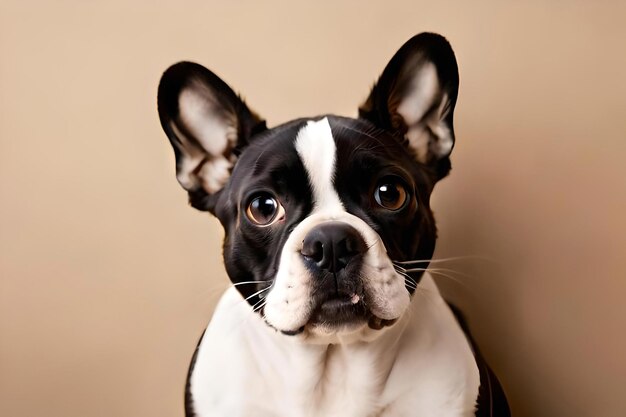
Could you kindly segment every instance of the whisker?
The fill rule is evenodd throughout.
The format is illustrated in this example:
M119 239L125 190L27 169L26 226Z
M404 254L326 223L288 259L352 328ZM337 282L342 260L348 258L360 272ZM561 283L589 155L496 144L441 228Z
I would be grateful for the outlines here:
M414 280L410 275L409 273L412 272L426 271L430 271L430 269L417 269L419 268L406 269L399 267L395 267L395 271L400 274L411 279L412 280Z
M468 278L473 278L472 276L453 269L447 268L411 268L409 269L405 269L404 272L413 272L426 271L435 273L436 272L446 272L460 275L461 276Z
M252 306L253 312L255 308L260 304L266 301L267 300L261 299L263 300L260 300Z
M411 283L412 284L416 286L417 284L417 282L410 277L406 276L404 276L405 282Z
M447 278L459 284L465 288L471 290L469 286L464 282L460 279L446 272L459 274L466 277L471 278L471 276L462 273L448 268L414 268L406 269L401 267L397 265L394 265L394 269L395 269L397 273L405 278L405 285L410 288L415 289L422 289L417 283L409 274L411 272L428 272L434 275L435 277L440 276Z
M405 269L403 272L407 273L412 272L419 272L432 271L436 269L432 268L411 268L409 269Z
M395 270L397 273L402 275L406 277L410 277L407 272L406 270L402 269L395 269Z
M398 272L400 275L404 277L405 281L405 285L409 286L414 289L418 286L418 283L411 277L400 272Z
M456 274L466 278L472 279L474 277L473 276L460 271L448 268L433 268L434 271L442 271L447 272L452 274Z
M255 307L253 308L253 312L255 312L255 313L261 309L265 306L267 301L265 300L260 300L263 302L257 307ZM256 304L254 305L256 306Z
M397 273L405 278L405 280L409 280L412 282L417 285L417 283L414 278L411 277L407 272L399 270L396 270L396 274Z
M408 261L392 261L392 263L399 266L402 265L409 265L419 263L430 263L435 261L433 260L412 260Z
M466 290L475 295L475 293L471 287L461 280L451 275L436 271L432 271L432 272L435 277L439 276L447 278L463 287Z
M261 281L250 281L240 282L232 284L232 286L236 286L235 287L239 285L250 284L257 284L269 282L272 280L263 280Z
M409 282L405 281L405 286L413 290L416 290L417 288L418 287Z
M459 274L468 278L471 278L471 276L461 273L457 271L445 268L411 268L413 269L408 269L404 271L404 273L426 271L438 275L447 277L452 280L461 284L465 285L465 283L458 278L452 275L446 273L441 271Z
M408 274L401 271L396 271L398 274L406 278L407 279L411 280L411 281L416 283L416 281Z
M272 287L270 286L267 287L249 296L244 300L247 301L255 296L256 296L264 292L269 290Z
M396 269L396 272L408 277L408 273L413 272L429 272L436 273L440 275L447 276L450 278L462 282L458 278L444 273L447 272L457 274L468 278L472 278L472 276L452 269L446 268L412 268L406 269L401 267L397 267L401 269Z
M457 260L468 260L470 259L481 260L489 262L495 262L493 259L486 257L474 255L469 255L465 256L460 256L444 258L430 259L417 260L401 261L391 261L397 264L402 264L400 265L406 264L425 263L427 262L432 263L447 262Z

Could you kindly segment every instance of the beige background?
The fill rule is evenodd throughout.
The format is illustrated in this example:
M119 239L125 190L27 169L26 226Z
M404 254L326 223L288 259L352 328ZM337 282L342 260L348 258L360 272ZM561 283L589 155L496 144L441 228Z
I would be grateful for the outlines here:
M196 60L216 71L274 125L295 117L331 112L350 116L394 51L413 34L429 29L446 35L456 50L461 72L461 87L456 116L457 146L453 155L454 173L437 188L433 202L441 231L437 257L464 256L447 264L451 277L438 277L443 288L465 308L478 340L507 390L516 416L626 416L626 163L626 6L622 3L548 1L540 2L283 2L109 2L76 1L34 2L1 0L0 15L0 415L18 417L181 416L186 366L220 291L228 285L220 260L220 230L216 221L188 207L174 176L173 156L158 121L154 96L161 71L180 59Z

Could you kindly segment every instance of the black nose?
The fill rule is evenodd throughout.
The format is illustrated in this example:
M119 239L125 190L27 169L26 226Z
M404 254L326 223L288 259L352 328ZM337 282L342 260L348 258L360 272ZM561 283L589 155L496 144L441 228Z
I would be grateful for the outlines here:
M348 224L342 222L330 221L319 225L314 228L306 235L301 252L303 256L312 262L319 268L333 273L337 272L346 267L352 258L365 252L367 248L365 242L358 231Z

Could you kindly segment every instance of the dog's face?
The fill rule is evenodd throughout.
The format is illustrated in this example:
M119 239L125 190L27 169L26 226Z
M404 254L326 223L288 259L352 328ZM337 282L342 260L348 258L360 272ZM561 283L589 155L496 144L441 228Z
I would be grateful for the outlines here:
M453 113L458 87L458 72L455 57L446 39L434 34L419 34L407 42L391 60L360 110L359 120L333 116L295 120L270 130L223 81L201 65L183 62L167 69L159 86L159 115L175 151L178 182L188 191L192 206L215 214L225 229L224 258L230 279L255 311L263 316L267 324L288 335L303 333L331 335L385 327L400 317L407 308L416 285L434 251L437 229L428 203L434 184L450 170L449 155L454 144Z

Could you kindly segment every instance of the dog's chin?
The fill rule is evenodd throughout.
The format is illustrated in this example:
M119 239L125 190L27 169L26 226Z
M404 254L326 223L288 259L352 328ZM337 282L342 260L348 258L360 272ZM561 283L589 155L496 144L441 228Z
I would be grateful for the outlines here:
M312 341L317 339L326 340L330 338L346 338L366 332L378 331L395 323L397 319L388 320L377 317L367 307L362 298L355 294L351 295L345 294L330 297L319 303L312 313L307 323L296 331L282 331L283 334L291 336L299 336Z

